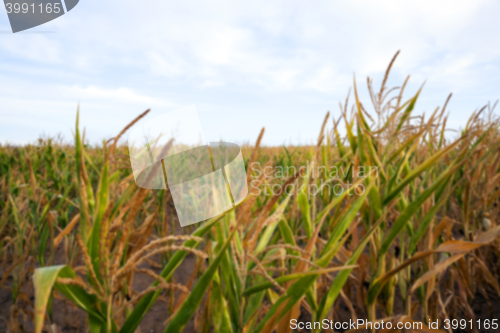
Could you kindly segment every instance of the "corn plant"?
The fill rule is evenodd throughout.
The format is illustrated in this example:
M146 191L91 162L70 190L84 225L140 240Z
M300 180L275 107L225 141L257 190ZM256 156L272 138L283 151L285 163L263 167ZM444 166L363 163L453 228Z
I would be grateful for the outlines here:
M147 190L136 186L128 160L127 149L118 143L125 133L150 111L145 111L113 138L94 147L88 144L80 128L77 114L73 145L56 139L41 139L38 144L21 147L0 146L0 247L3 265L0 288L10 288L13 297L7 325L11 331L26 329L32 321L35 332L54 329L53 306L63 299L77 307L87 317L85 330L92 332L135 332L156 302L167 302L168 313L163 324L164 332L181 332L190 324L199 332L291 332L290 321L306 315L311 321L340 320L340 306L346 306L351 318L392 321L422 321L457 318L476 319L472 306L476 295L500 294L499 279L498 207L500 174L499 121L489 106L473 113L465 127L457 135L447 135L447 101L429 115L415 114L422 88L405 100L407 78L400 88L388 89L386 84L396 53L377 91L368 78L371 106L368 110L359 98L357 82L337 112L329 112L321 124L316 146L263 147L264 128L253 146L241 147L246 161L249 195L241 204L226 213L194 226L178 227L169 190ZM190 276L176 280L174 273L187 264L186 258L193 258ZM136 290L134 280L153 281L149 287Z

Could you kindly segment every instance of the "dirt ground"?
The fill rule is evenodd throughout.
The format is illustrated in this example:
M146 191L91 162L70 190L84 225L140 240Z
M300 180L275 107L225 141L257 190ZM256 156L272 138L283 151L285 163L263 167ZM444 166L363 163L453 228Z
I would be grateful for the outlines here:
M84 332L86 314L81 310L73 308L69 303L62 300L54 299L53 310L54 322L61 328L62 332ZM161 301L157 301L146 315L140 326L141 332L146 333L163 332L165 326L164 322L168 317L168 307L166 303ZM10 287L12 279L11 277L0 291L0 332L7 332L7 327L6 322L9 318L12 304L12 292L5 287ZM186 281L190 276L195 263L195 259L194 255L188 255L184 261L174 274L175 281ZM134 286L136 290L143 290L150 286L153 281L149 276L137 276L134 280ZM19 324L20 332L33 332L33 326L31 322L26 323L20 319ZM190 321L183 332L194 332L194 322ZM161 270L150 266L149 268L160 274ZM32 294L28 292L31 302L35 301ZM0 276L4 275L0 268Z
M86 315L83 311L76 308L66 301L55 299L53 306L53 320L63 332L77 333L85 331L85 325ZM167 303L158 300L146 315L140 325L140 333L149 333L162 332L165 328L165 322L169 316ZM500 297L493 292L489 292L487 300L482 294L475 295L472 308L477 319L500 319ZM9 289L12 285L12 277L9 277L0 292L0 333L7 332L7 325L12 309L12 293ZM193 254L188 254L182 263L174 273L174 280L179 283L185 283L191 275L195 266L196 258ZM335 313L337 321L349 321L352 315L341 299L336 305ZM143 290L150 286L153 281L149 276L141 275L136 275L134 279L134 290ZM19 318L19 332L33 332L33 323L21 314ZM30 281L26 281L24 292L29 298L28 303L33 303L34 299ZM394 313L403 313L403 308L401 298L396 296L394 307ZM60 250L55 257L54 265L64 264L64 255ZM188 333L195 332L193 318L183 331ZM302 322L310 321L310 315L304 310L298 320ZM147 263L143 266L160 274L161 269L153 267ZM176 223L175 234L182 234L184 230ZM483 330L478 332L496 332L500 330ZM0 277L3 276L3 267L0 266ZM457 330L453 332L470 332L470 330ZM32 311L32 306L27 306L28 310ZM159 262L158 258L153 258L155 262Z
M73 306L67 301L54 298L53 311L53 321L58 325L62 332L85 332L85 326L86 314L81 310ZM139 328L141 333L148 333L163 332L165 328L165 322L169 316L167 303L158 299L145 316L141 323ZM0 333L7 332L8 327L6 322L9 320L12 309L12 292L10 288L12 285L12 276L9 276L2 289L0 289ZM179 283L184 284L190 277L195 266L196 258L193 254L189 253L174 273L174 280ZM154 281L151 277L142 274L134 276L134 289L139 291L147 289ZM30 320L24 320L24 316L21 313L18 325L20 332L33 332L34 326ZM27 307L28 311L32 311L34 299L31 282L27 281L22 291L29 297L28 303L32 305ZM54 265L58 265L65 264L63 251L59 249L55 254ZM145 262L140 268L145 268L150 269L159 274L161 269L152 266ZM194 320L191 320L186 326L184 332L194 332ZM183 230L177 222L174 234L182 234ZM0 265L0 279L4 274L3 269ZM159 256L151 258L156 262L160 262Z
M73 308L68 302L55 299L53 307L54 322L60 327L62 332L68 332L73 333L84 332L86 314L81 310ZM165 325L165 321L169 316L167 303L161 301L157 301L146 315L140 326L140 332L147 333L163 332ZM473 309L477 319L492 319L496 318L500 319L500 298L493 293L490 293L487 300L482 294L476 294L473 304ZM12 296L8 288L11 283L12 279L10 278L0 292L0 332L7 332L7 327L6 322L8 319L12 304ZM176 281L186 281L191 275L195 262L195 257L189 254L174 275ZM347 306L340 301L336 314L339 321L348 321L351 317ZM135 280L135 289L142 290L148 287L152 282L148 276L137 276ZM19 332L33 332L33 326L29 319L27 323L20 319L19 322ZM194 322L192 319L183 331L189 333L194 331ZM302 322L310 321L310 316L304 312L298 320ZM397 299L395 303L395 313L402 309L401 300ZM500 331L491 329L487 330L483 329L479 332L496 332ZM470 330L456 330L455 332L470 332ZM150 267L158 273L161 270ZM0 270L0 276L3 275L1 268ZM33 302L32 294L29 299Z

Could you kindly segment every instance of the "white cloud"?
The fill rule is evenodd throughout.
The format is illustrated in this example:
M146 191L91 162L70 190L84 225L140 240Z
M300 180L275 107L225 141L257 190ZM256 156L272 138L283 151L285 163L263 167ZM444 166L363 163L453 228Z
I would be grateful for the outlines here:
M122 102L130 103L148 105L154 104L155 106L170 107L176 105L165 100L145 95L140 94L129 88L123 87L112 89L90 85L91 86L83 87L77 85L69 87L61 87L61 91L67 96L74 96L72 97L79 100L84 99L89 100L102 100L113 101L116 103L124 103Z
M0 77L10 81L0 95L17 112L27 112L26 101L49 103L86 103L100 110L119 110L126 104L145 108L153 106L159 110L195 103L211 110L222 110L222 116L209 125L224 127L223 134L243 140L253 137L261 125L273 126L270 122L286 116L286 130L277 125L273 143L285 141L298 132L303 140L316 137L317 125L327 109L336 110L338 100L343 100L355 73L359 85L364 85L366 74L380 80L389 61L397 49L402 51L394 67L391 83L400 83L408 73L412 76L409 92L427 79L421 105L424 110L442 102L451 90L456 94L449 107L463 123L474 106L498 98L499 85L500 45L495 42L500 30L500 4L492 0L467 1L463 0L379 1L360 0L339 2L262 1L242 2L226 1L170 2L147 0L140 2L111 0L104 2L82 2L68 14L39 29L58 32L44 35L0 35ZM49 106L44 108L48 120L54 115ZM313 113L306 124L302 116L305 111ZM239 118L245 125L230 131ZM12 98L20 100L19 108ZM254 116L248 121L248 112ZM0 111L2 118L6 111Z

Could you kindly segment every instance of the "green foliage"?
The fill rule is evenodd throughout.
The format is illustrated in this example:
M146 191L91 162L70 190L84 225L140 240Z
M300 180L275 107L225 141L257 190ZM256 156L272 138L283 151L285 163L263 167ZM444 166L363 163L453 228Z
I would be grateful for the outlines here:
M500 293L497 276L489 272L500 256L490 244L496 239L498 229L493 226L499 212L495 205L500 195L499 121L491 114L482 117L476 112L458 138L452 140L445 134L447 117L444 108L437 110L428 118L416 114L420 89L406 101L402 100L403 89L389 90L385 87L387 73L379 93L368 82L373 108L369 113L359 99L355 83L353 108L347 100L328 131L326 116L316 146L288 147L260 147L261 134L255 147L241 147L248 166L251 194L239 206L198 225L178 228L169 190L153 191L137 188L130 170L127 149L117 143L121 136L94 148L85 143L77 115L74 146L50 139L23 147L0 146L0 253L6 268L0 286L12 288L13 307L30 307L22 290L34 289L35 301L32 319L37 333L53 322L52 309L54 290L87 314L86 324L91 332L134 333L156 302L165 301L169 310L164 332L180 332L192 321L199 332L289 332L289 321L306 312L314 321L336 317L335 308L340 301L356 303L354 309L374 320L401 315L413 320L443 319L438 299L448 292L456 303L470 308L468 294L491 288ZM142 277L153 279L148 289L135 290L133 282ZM194 261L188 276L178 279L174 273ZM396 297L402 297L403 311L394 315L393 305ZM265 165L277 170L293 172L263 176ZM36 266L31 286L26 278ZM60 261L66 265L53 266L58 252ZM449 289L456 285L462 292Z

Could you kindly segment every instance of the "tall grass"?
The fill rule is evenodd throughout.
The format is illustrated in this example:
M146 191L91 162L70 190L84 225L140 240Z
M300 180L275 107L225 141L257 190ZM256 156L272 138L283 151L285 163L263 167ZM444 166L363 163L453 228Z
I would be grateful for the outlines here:
M446 103L428 116L415 115L420 91L404 102L405 81L401 88L387 89L386 84L392 62L377 92L369 79L370 110L359 100L357 82L333 120L325 116L316 146L288 147L261 147L262 130L254 147L243 147L251 193L242 204L220 216L175 232L175 214L168 191L152 191L136 187L129 165L127 149L117 144L120 138L146 111L114 138L94 148L87 145L77 119L73 146L46 140L24 147L0 146L0 246L3 276L0 287L10 289L13 302L7 318L9 330L16 332L34 326L35 332L54 329L53 298L66 299L87 314L86 327L90 332L135 332L154 303L165 300L169 310L164 332L181 332L191 319L197 332L291 332L290 320L301 318L338 320L341 306L347 307L351 318L392 321L422 321L451 318L476 319L472 304L476 295L500 294L499 279L498 209L500 153L499 121L487 107L473 113L464 129L452 141L447 133ZM188 255L196 258L191 277L176 282L173 275ZM133 281L145 275L155 281L147 289L135 290ZM296 170L286 175L278 170ZM346 135L340 136L342 126Z

